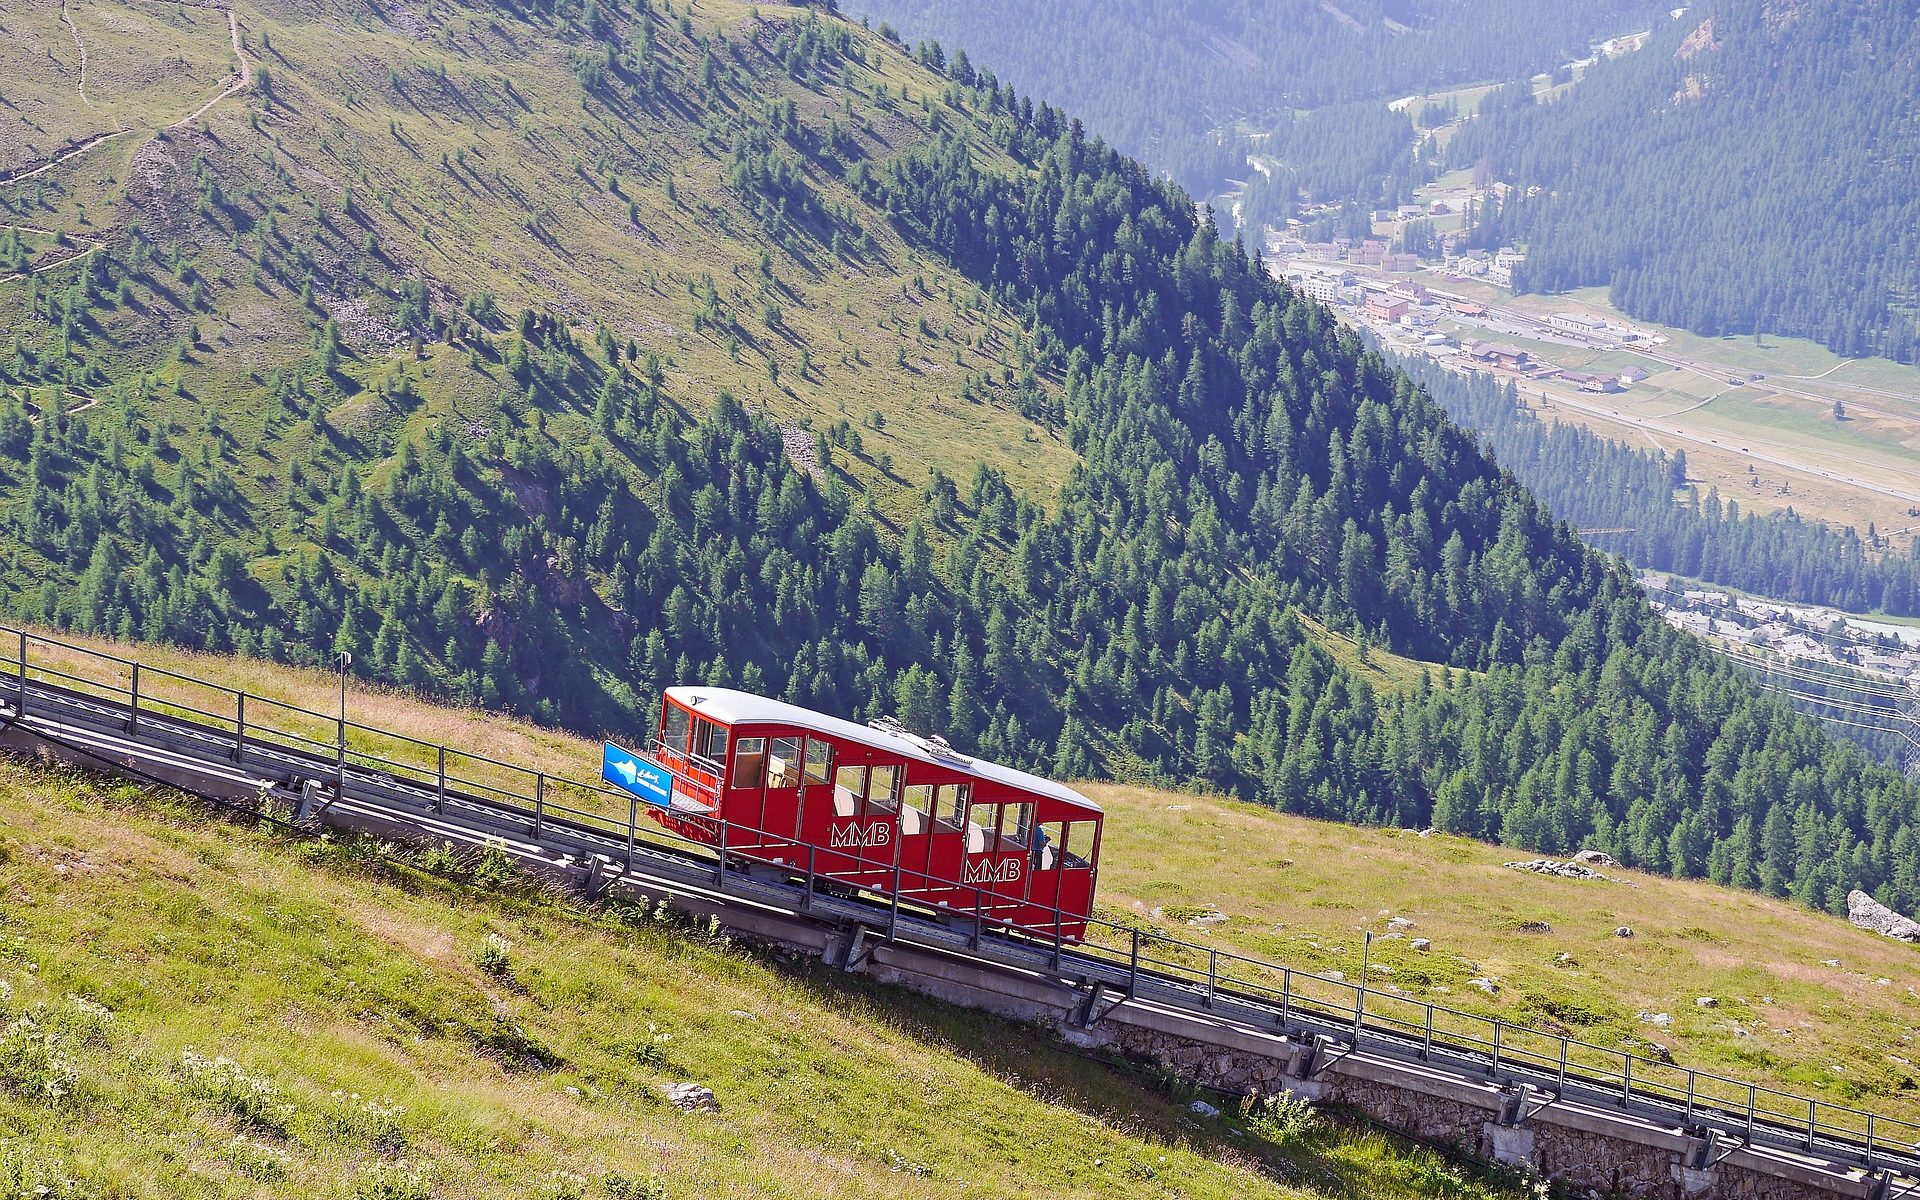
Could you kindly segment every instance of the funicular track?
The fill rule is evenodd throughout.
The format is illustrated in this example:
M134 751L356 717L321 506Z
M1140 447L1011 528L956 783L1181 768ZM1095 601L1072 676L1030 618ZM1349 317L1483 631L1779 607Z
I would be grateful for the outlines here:
M1302 1046L1321 1070L1354 1053L1412 1064L1432 1076L1504 1088L1523 1117L1551 1105L1578 1105L1706 1139L1709 1151L1776 1150L1820 1172L1869 1174L1875 1195L1920 1195L1920 1125L1796 1095L1417 1001L1405 996L1094 920L1083 944L996 926L976 912L941 912L852 889L797 865L777 878L652 825L628 795L375 729L31 633L0 626L0 749L44 754L180 789L266 815L279 812L308 830L337 827L464 847L496 846L532 870L565 878L591 895L623 893L671 903L745 932L811 930L815 948L837 951L849 969L865 947L895 948L1055 989L1075 997L1072 1023L1088 1026L1128 1005L1161 1009L1198 1023ZM230 716L209 711L178 697L186 688L226 698Z

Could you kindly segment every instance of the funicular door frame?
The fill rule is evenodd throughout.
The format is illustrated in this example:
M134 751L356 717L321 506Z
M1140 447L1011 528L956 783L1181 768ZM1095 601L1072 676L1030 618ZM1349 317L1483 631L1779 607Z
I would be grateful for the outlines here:
M898 805L900 781L909 762L902 755L860 743L827 738L836 752L826 791L828 804L838 803L838 778L841 770L861 770L861 787L853 803L852 816L832 815L826 824L828 851L854 859L854 877L866 887L884 881L890 885L898 860L901 825ZM893 808L878 811L869 804L875 767L893 769Z

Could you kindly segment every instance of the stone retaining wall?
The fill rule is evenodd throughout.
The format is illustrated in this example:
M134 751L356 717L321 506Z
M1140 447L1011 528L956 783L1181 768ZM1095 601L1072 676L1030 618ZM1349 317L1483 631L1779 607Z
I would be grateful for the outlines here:
M1790 1160L1771 1170L1756 1162L1769 1152L1734 1151L1678 1129L1660 1130L1593 1110L1542 1104L1544 1093L1519 1094L1488 1083L1370 1077L1368 1069L1351 1058L1328 1059L1309 1045L1272 1038L1273 1054L1216 1045L1204 1040L1126 1021L1121 1010L1076 1037L1169 1069L1185 1082L1238 1095L1294 1095L1311 1102L1337 1104L1420 1140L1455 1149L1477 1160L1518 1166L1564 1184L1577 1197L1652 1197L1675 1200L1809 1200L1883 1195L1881 1181L1858 1174L1849 1179L1794 1169Z

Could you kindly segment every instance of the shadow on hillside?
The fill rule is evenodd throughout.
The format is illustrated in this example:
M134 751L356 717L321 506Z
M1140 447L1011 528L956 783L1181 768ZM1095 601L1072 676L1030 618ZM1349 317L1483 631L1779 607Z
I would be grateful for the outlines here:
M962 1056L995 1078L1041 1102L1086 1116L1113 1130L1172 1148L1186 1148L1212 1161L1243 1166L1280 1182L1334 1195L1352 1194L1354 1183L1313 1135L1282 1143L1265 1137L1236 1117L1238 1098L1171 1085L1151 1068L1074 1050L1035 1025L965 1008L814 964L798 976L797 983L829 1008L857 1008L934 1048ZM1202 1096L1224 1112L1220 1118L1204 1118L1186 1111L1187 1102ZM1338 1141L1343 1132L1329 1125L1330 1137Z

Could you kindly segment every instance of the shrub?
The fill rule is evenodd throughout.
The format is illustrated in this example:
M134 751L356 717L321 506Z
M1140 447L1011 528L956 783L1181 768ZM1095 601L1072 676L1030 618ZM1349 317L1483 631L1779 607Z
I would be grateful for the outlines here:
M276 1182L286 1179L292 1160L291 1154L282 1148L238 1134L227 1146L226 1157L236 1172L248 1178L263 1182Z
M227 1117L243 1128L284 1136L293 1105L283 1102L276 1087L266 1078L249 1073L236 1062L223 1056L209 1058L188 1047L182 1053L179 1070L185 1081L185 1090L189 1096Z
M553 1171L543 1183L538 1193L540 1200L585 1200L588 1181L584 1176L572 1172L562 1171Z
M383 1153L395 1155L406 1147L407 1134L401 1120L407 1111L404 1106L385 1099L363 1097L357 1093L334 1091L331 1098L336 1102L336 1107L328 1116L328 1122L340 1136L364 1143Z
M513 881L519 875L514 863L501 844L490 842L482 850L472 872L473 881L484 886L501 886Z
M430 1177L424 1170L411 1168L404 1164L375 1164L362 1169L352 1192L354 1200L431 1200L432 1192Z
M29 1015L17 1018L0 1029L0 1087L21 1098L57 1102L69 1095L77 1084L77 1071L39 1021Z
M489 932L474 955L474 962L483 973L498 978L507 978L511 969L510 957L513 946L512 941L497 933Z
M1319 1130L1321 1122L1319 1116L1307 1102L1289 1094L1269 1096L1249 1096L1242 1102L1242 1114L1249 1127L1260 1136L1272 1142L1283 1145L1304 1140Z
M451 876L459 871L461 864L460 856L446 842L425 848L420 854L418 860L419 868L434 875Z
M666 1194L665 1186L657 1176L650 1174L644 1177L610 1170L602 1179L603 1188L610 1200L665 1200Z

